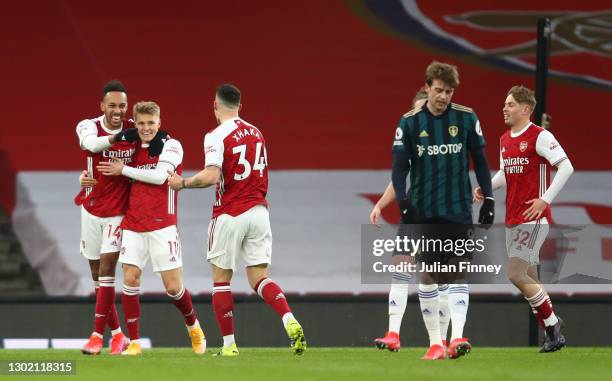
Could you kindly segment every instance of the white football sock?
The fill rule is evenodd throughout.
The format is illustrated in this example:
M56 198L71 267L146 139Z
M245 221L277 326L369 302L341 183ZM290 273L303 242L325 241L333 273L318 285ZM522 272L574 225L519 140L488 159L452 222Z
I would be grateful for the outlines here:
M409 283L411 278L410 274L402 273L394 273L393 276L388 299L389 331L392 332L400 333L402 322L406 307L409 290Z
M438 291L440 299L440 307L439 311L440 319L440 331L442 339L446 340L448 336L448 328L450 321L450 310L448 300L448 296L449 284L440 284L438 287Z
M466 320L469 304L469 287L465 282L460 284L449 284L448 301L450 312L452 328L451 341L457 338L463 338L463 331Z
M233 334L229 335L223 336L223 342L224 347L228 347L235 343L235 339Z
M419 284L419 301L424 323L429 335L430 342L430 346L434 345L438 345L442 346L442 340L440 332L439 306L440 302L438 291L438 285L436 284L429 285Z

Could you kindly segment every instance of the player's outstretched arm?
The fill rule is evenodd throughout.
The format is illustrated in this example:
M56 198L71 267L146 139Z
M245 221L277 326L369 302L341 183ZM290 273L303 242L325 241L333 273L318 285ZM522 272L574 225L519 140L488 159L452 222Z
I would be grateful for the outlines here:
M492 178L492 187L494 191L506 185L505 174L503 170L499 170ZM485 198L480 185L474 189L473 194L473 202L478 203L482 202Z
M484 197L484 201L479 214L478 223L484 225L491 225L494 220L494 208L495 204L493 194L491 176L484 150L484 145L476 148L470 149L471 156L474 163L474 168L479 186Z
M395 190L394 190L392 181L390 181L385 191L381 197L374 206L371 212L370 217L370 223L377 225L381 214L382 210L392 202L396 197Z
M217 184L220 177L220 168L216 166L211 165L202 170L192 177L183 178L174 172L168 171L169 176L168 181L170 187L175 190L180 190L186 188L205 188Z

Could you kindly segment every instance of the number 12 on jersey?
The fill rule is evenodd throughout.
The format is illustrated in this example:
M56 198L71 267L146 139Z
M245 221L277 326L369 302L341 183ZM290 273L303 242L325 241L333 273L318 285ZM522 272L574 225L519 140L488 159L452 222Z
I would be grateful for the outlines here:
M238 164L244 166L244 171L241 173L235 173L234 178L236 180L244 180L251 174L252 170L259 171L260 177L263 177L264 170L267 165L267 155L266 148L261 146L263 146L261 142L257 142L256 145L255 160L252 166L246 158L247 145L243 145L245 144L233 147L232 152L235 154L239 153L240 155L238 160Z

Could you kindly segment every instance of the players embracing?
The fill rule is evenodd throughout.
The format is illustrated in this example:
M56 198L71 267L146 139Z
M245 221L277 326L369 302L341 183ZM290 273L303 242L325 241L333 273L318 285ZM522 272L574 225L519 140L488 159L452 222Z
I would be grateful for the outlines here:
M98 170L106 176L133 180L130 190L128 207L121 225L123 232L123 239L119 260L123 265L124 274L122 300L122 305L131 342L122 355L140 355L142 351L139 338L140 300L140 280L143 268L151 259L153 271L160 275L167 293L183 316L194 352L199 355L205 353L206 341L203 332L199 324L189 291L182 284L182 259L181 246L177 225L177 210L178 194L167 184L168 172L182 173L183 148L179 141L169 136L167 132L161 130L160 107L155 102L140 102L135 105L133 110L138 136L132 163L128 166L119 160L98 163Z
M127 92L123 84L115 79L104 85L100 107L103 114L96 118L82 120L76 127L80 147L86 162L87 169L82 176L82 189L75 199L75 203L81 207L81 229L80 252L88 260L95 289L96 301L93 333L81 351L85 354L96 355L101 353L103 346L103 337L106 324L111 330L112 336L110 354L115 355L120 354L130 343L121 330L115 305L115 270L121 245L122 233L120 226L128 204L129 178L107 178L97 168L98 164L112 158L130 163L135 150L136 131L132 120L125 120L128 105Z

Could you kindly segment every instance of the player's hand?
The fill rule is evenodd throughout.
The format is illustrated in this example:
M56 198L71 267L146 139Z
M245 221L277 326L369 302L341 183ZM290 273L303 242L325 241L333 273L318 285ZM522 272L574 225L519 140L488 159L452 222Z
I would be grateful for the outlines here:
M114 143L123 142L135 142L139 137L137 128L129 128L121 131L114 135Z
M97 180L88 176L88 171L85 170L84 169L79 177L79 183L81 187L91 187L97 184Z
M483 201L483 205L481 206L479 216L478 223L482 225L486 228L489 228L493 224L494 220L494 211L495 203L494 199L490 197L486 197Z
M479 203L483 201L484 199L484 195L480 187L476 187L473 191L473 202L475 203Z
M169 176L167 182L168 180L168 184L171 188L172 189L176 191L183 189L183 178L175 172L169 171L168 172Z
M528 209L523 212L523 215L526 221L531 221L539 219L548 206L550 204L539 198L531 199L525 203L532 205Z
M97 168L103 175L108 176L118 176L122 175L122 171L124 166L123 162L119 159L112 159L108 162L100 162Z
M414 224L419 223L419 217L416 208L412 204L410 198L407 198L399 200L400 218L400 224Z
M379 227L381 226L378 223L381 213L381 208L377 205L375 205L372 210L370 216L370 220L371 224L375 225Z

